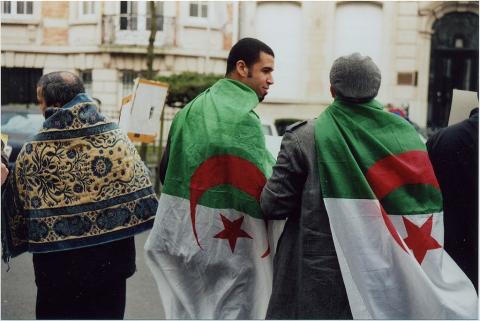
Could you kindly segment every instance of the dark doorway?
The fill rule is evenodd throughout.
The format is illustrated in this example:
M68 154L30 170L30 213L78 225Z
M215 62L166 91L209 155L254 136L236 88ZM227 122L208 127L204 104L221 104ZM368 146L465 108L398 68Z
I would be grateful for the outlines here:
M1 105L16 104L35 105L37 103L36 92L36 85L43 73L43 69L35 68L9 68L1 67Z
M471 13L464 13L455 12L446 15L436 21L433 26L433 31L431 47L428 100L428 118L427 123L428 127L435 131L436 129L447 126L452 98L452 90L457 89L474 91L478 92L478 59L479 51L478 42L479 34L478 15Z

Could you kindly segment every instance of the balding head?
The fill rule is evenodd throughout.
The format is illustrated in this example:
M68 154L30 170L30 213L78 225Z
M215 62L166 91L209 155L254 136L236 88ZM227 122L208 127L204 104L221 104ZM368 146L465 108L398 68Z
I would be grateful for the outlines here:
M39 80L37 84L37 96L42 112L44 112L47 107L62 107L74 98L80 93L84 93L85 89L83 84L79 77L70 72L62 71L54 72L43 75Z

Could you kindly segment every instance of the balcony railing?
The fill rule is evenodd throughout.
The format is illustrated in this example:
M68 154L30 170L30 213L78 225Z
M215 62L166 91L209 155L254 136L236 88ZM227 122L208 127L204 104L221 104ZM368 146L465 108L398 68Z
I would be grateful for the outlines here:
M143 15L121 14L119 15L103 15L102 20L102 43L109 45L148 45L148 41L150 33L151 18L150 15ZM157 31L155 41L155 46L168 47L174 45L176 28L175 17L157 16Z

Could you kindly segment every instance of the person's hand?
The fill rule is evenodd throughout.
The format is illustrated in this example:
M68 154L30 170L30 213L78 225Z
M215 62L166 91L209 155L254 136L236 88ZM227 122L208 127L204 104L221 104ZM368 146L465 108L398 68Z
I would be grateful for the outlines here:
M3 185L7 178L9 173L7 166L5 164L1 163L1 171L0 175L1 185Z

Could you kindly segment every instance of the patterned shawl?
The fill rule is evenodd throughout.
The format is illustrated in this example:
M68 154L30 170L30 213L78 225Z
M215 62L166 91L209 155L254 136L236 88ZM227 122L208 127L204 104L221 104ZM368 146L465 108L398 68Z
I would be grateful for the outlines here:
M40 132L24 145L16 161L15 167L6 184L2 197L2 257L5 261L26 251L38 253L66 250L96 245L122 239L151 228L158 204L157 199L148 176L148 171L141 160L134 146L116 124L99 113L95 104L86 94L80 94L62 108L47 108L47 118Z

